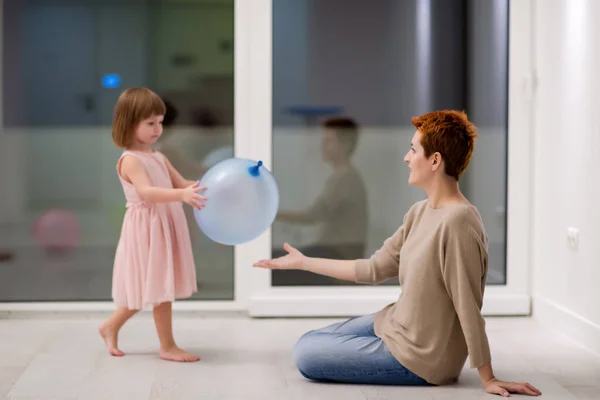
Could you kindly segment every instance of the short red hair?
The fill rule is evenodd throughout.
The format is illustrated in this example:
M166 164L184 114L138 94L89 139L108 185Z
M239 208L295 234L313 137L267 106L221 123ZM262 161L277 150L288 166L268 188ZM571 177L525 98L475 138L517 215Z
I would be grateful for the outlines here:
M444 161L446 174L453 177L458 180L467 167L469 163L473 153L477 136L477 128L473 123L468 120L466 113L460 111L450 110L443 110L428 113L418 116L412 118L411 122L421 133L421 144L424 149L426 157L429 157L436 152L440 152Z

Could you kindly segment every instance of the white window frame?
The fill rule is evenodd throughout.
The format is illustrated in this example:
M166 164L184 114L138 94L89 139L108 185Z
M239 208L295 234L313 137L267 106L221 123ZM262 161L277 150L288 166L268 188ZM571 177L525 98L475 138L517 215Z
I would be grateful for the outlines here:
M500 286L487 286L483 312L486 315L529 315L531 311L530 223L532 176L532 105L534 86L532 67L533 50L531 38L532 0L510 1L509 26L509 120L508 125L507 284ZM271 230L248 244L236 246L234 250L234 278L235 292L233 301L179 301L174 303L174 309L182 311L246 311L254 317L333 316L354 316L373 312L396 300L400 292L398 287L271 287L271 273L267 270L256 269L251 266L256 260L271 257ZM235 155L241 157L262 160L267 168L272 168L272 0L235 0ZM0 303L0 312L29 311L109 311L115 308L111 301L101 302L64 302Z
M509 114L508 129L507 280L506 285L491 285L486 288L483 315L529 315L531 311L530 280L530 218L532 162L532 136L531 131L533 87L531 28L532 5L530 0L510 1L509 24ZM373 312L396 300L400 292L399 287L345 287L341 286L323 287L271 287L271 273L265 270L252 270L247 289L247 308L250 315L259 317L324 316L354 316ZM249 61L246 72L252 75L248 84L250 103L247 108L252 114L244 120L250 123L248 127L253 147L246 149L239 148L242 153L266 160L271 166L272 132L272 0L252 0L246 5L249 30L245 33L252 53L246 56ZM256 259L270 256L271 246L270 239L271 233L267 232L262 238L248 245L237 249L236 255L240 257L240 272L246 273ZM236 143L242 147L242 141Z

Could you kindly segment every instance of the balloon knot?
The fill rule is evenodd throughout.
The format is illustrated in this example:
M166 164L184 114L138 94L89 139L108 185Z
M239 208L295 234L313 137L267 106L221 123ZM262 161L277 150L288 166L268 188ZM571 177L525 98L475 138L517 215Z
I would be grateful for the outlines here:
M262 161L258 161L257 165L254 166L249 168L249 171L252 176L259 176L259 169L263 164L263 162Z

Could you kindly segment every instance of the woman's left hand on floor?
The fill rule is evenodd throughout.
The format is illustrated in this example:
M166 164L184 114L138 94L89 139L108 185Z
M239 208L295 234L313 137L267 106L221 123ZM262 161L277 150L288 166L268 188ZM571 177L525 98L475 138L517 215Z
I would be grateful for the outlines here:
M541 392L529 383L525 383L507 382L499 380L494 378L484 384L484 388L487 393L499 395L505 397L510 397L510 393L518 394L522 394L532 396L540 396Z

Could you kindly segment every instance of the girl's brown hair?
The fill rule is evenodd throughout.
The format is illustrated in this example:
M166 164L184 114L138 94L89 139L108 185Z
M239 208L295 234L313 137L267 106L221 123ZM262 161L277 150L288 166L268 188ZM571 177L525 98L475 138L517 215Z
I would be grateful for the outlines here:
M121 148L132 146L136 128L140 122L154 116L166 114L166 106L162 99L150 89L140 87L138 88L130 88L124 91L117 100L114 110L112 129L112 136L114 144Z

